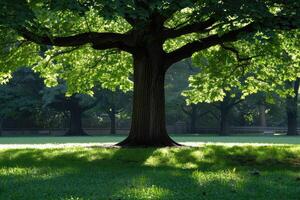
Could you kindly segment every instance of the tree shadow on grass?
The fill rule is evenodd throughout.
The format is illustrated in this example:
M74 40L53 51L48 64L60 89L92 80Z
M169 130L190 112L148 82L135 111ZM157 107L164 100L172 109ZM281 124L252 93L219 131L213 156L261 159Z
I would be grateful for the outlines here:
M150 148L142 149L111 149L99 148L91 149L81 148L35 150L31 149L17 150L8 150L0 152L0 199L100 199L213 199L296 199L300 195L293 171L296 167L290 163L281 165L282 159L287 158L300 159L296 152L286 149L255 147L234 147L208 146L199 148L177 148L171 149L167 148L159 149ZM259 167L264 171L261 176L253 176L247 172L254 167ZM279 171L275 164L285 168L288 172ZM272 164L267 160L271 157L277 162ZM234 171L233 167L243 166L241 170ZM251 162L244 162L247 157L251 157Z

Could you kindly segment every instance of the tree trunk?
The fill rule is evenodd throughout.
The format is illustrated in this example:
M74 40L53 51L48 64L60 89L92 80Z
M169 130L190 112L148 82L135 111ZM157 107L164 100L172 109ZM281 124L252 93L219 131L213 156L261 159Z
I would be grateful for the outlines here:
M110 130L110 134L116 134L116 115L115 106L113 103L111 110L109 114L110 120L111 129Z
M225 136L229 134L229 120L228 122L229 109L228 109L225 107L221 107L220 110L221 113L220 118L220 134L221 136Z
M298 96L300 79L299 77L293 84L294 92L294 97L288 97L286 100L286 108L288 124L288 128L287 135L297 135L297 121L298 113L297 115L298 110L297 108L298 100Z
M266 127L267 125L266 120L266 116L265 112L266 108L264 104L260 104L259 106L258 104L259 109L259 113L260 123L259 125L262 127Z
M87 135L84 131L82 127L82 111L78 102L76 101L77 102L72 102L73 105L70 108L70 125L69 129L66 133L65 135L68 136L80 136Z
M169 146L178 145L167 134L165 123L165 105L164 82L166 69L163 65L163 59L158 55L160 55L159 51L143 49L133 55L134 61L134 85L133 108L131 129L128 137L117 145L124 146Z
M291 104L286 106L290 107L287 112L288 127L287 134L288 135L295 135L299 134L297 132L297 116L296 112L292 111L291 106L292 106Z

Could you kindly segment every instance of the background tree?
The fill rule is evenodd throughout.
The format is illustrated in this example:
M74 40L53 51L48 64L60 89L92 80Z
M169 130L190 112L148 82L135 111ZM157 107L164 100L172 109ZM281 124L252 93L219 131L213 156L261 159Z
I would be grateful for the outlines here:
M98 100L99 102L97 107L96 107L98 112L101 111L107 114L110 120L110 133L112 134L116 134L116 115L122 112L126 111L131 110L129 103L131 102L130 95L129 93L124 93L118 90L114 91L100 89L96 91L95 96Z
M43 94L44 105L55 109L62 112L69 112L69 129L65 135L70 136L74 136L87 135L83 129L82 124L82 116L84 112L94 107L98 104L99 100L86 95L74 94L70 96L66 96L66 87L63 83L59 85L51 88L45 88Z
M219 121L220 119L220 124L219 133L220 135L225 136L229 134L230 132L230 122L229 117L231 110L232 112L233 107L240 103L242 101L240 98L240 96L235 96L235 94L231 94L229 93L227 94L226 94L222 101L215 103L215 107L219 110L220 114ZM231 96L232 95L234 96Z
M199 104L192 104L188 106L187 106L183 104L181 107L184 113L189 117L190 121L189 133L197 133L197 128L196 123L197 125L197 120L198 120L206 115L210 113L211 112L207 110L207 105Z
M297 129L298 125L297 121L298 117L298 100L299 92L300 78L297 78L296 80L292 82L288 82L287 85L288 88L292 88L293 90L293 96L288 96L286 99L286 104L287 120L288 128L287 135L297 135L298 133Z

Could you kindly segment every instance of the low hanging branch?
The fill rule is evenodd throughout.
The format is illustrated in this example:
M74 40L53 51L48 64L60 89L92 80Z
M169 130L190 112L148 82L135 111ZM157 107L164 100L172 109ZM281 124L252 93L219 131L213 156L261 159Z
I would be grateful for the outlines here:
M41 36L33 33L27 29L24 28L19 31L24 38L30 41L32 41L38 44L58 46L65 47L79 46L87 44L91 44L94 49L101 50L109 49L113 48L117 48L121 50L128 51L130 52L132 44L130 43L131 39L129 34L110 33L103 33L91 32L81 33L76 35L61 37L50 37L45 35Z

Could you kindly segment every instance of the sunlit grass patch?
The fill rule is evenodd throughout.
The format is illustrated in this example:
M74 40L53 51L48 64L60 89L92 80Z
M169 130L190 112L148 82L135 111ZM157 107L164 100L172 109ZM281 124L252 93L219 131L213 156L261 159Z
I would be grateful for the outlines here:
M117 194L115 196L116 199L135 199L139 200L146 199L158 199L165 198L171 195L171 193L167 188L163 188L163 187L151 184L150 180L147 176L143 175L134 178L130 181L129 182L127 187L123 189Z
M190 150L192 149L187 147L185 148L172 148L174 149L164 148L155 150L153 153L144 163L145 166L164 167L168 166L169 167L179 168L186 169L195 169L199 168L197 163L201 160L203 160L204 152L203 154L202 148L196 148L192 150Z

